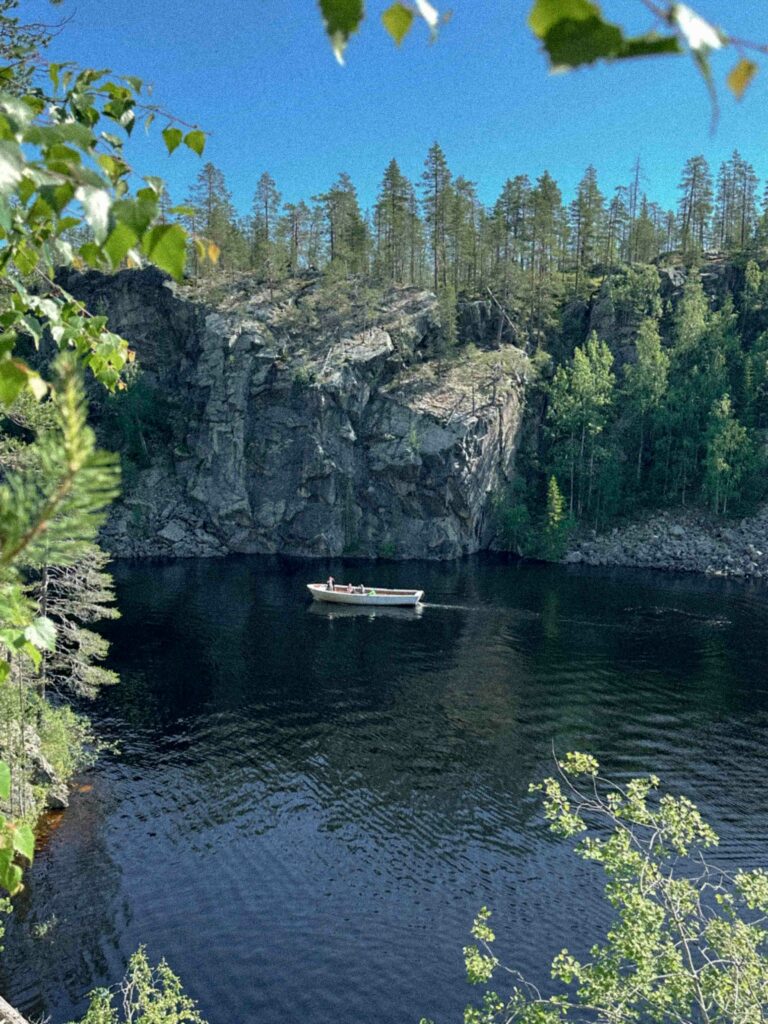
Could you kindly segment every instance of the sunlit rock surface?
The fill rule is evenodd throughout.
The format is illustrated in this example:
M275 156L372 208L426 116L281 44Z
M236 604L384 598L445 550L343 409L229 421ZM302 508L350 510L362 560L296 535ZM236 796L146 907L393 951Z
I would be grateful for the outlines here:
M215 555L230 552L280 552L307 556L351 555L405 558L451 558L489 546L493 533L492 497L512 476L528 363L519 348L461 346L459 358L444 364L434 356L441 337L437 303L432 293L411 288L376 296L337 296L311 275L270 291L243 280L224 285L204 301L190 289L178 289L154 270L125 271L109 278L93 273L71 276L63 283L93 308L107 312L112 328L124 334L136 350L145 388L163 404L166 436L142 436L142 459L127 468L125 492L104 533L108 548L120 556Z

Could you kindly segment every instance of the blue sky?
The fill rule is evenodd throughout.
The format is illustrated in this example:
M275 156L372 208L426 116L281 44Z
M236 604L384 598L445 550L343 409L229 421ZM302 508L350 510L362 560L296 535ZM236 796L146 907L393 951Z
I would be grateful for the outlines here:
M267 168L288 202L308 197L326 188L342 169L351 174L365 206L371 203L386 163L393 155L410 178L418 178L428 146L437 138L445 150L452 171L477 182L482 200L492 202L506 178L522 172L535 177L548 168L569 196L587 164L594 163L604 192L627 180L636 155L641 157L650 196L674 204L679 172L686 157L701 151L715 165L737 147L763 178L768 177L768 58L742 104L736 104L721 86L722 117L713 136L707 95L686 58L661 58L552 76L524 23L530 0L454 0L452 18L435 45L429 45L425 27L419 24L399 51L385 35L378 18L388 2L368 2L368 18L348 49L346 67L338 67L325 40L316 6L309 0L68 0L53 9L43 0L21 0L24 17L71 18L53 45L54 57L139 75L154 85L154 100L186 120L196 122L212 133L205 156L223 170L239 210L247 211L258 175ZM175 201L181 201L200 164L195 156L179 151L169 159L156 131L131 143L130 154L138 171L165 176ZM701 13L747 38L768 42L765 2L692 0ZM633 29L647 29L650 19L637 0L605 0L605 15ZM721 81L733 57L716 62Z

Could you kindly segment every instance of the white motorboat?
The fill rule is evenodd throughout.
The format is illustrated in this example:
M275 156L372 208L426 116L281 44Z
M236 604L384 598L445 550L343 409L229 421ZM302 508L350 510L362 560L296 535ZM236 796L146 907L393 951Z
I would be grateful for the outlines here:
M307 587L315 601L346 605L395 606L405 606L416 607L421 601L425 593L420 590L391 589L365 586L348 588L344 585L335 585L331 590L326 583L309 583Z

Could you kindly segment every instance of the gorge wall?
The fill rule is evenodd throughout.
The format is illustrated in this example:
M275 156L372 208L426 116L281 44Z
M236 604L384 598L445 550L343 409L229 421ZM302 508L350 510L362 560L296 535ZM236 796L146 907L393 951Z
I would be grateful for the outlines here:
M528 363L523 351L509 344L495 350L464 346L460 359L443 363L437 356L442 331L434 295L414 288L393 290L383 297L342 292L311 274L270 291L245 280L233 281L204 303L151 269L104 277L96 273L71 274L62 283L92 310L108 314L112 328L130 339L140 370L133 388L115 400L93 394L93 412L107 445L132 437L133 455L125 460L124 493L103 533L106 546L117 556L191 556L247 552L321 556L350 555L403 558L451 558L489 546L493 532L492 498L512 477Z

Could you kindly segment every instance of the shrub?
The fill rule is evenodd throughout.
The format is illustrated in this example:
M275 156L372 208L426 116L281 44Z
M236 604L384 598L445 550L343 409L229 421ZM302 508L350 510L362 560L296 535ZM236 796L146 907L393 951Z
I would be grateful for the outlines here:
M134 1024L205 1024L194 1001L184 993L180 980L163 959L155 968L149 962L143 946L130 959L126 974L117 992L101 988L91 994L91 1002L87 1012L80 1024L120 1024L120 1020ZM119 999L120 1007L115 1005L115 998Z
M571 753L558 763L558 774L530 788L543 794L544 813L553 834L567 841L578 837L576 855L601 867L606 880L605 896L615 915L605 938L591 945L588 960L581 961L564 948L552 961L551 974L562 990L547 997L514 970L512 992L504 996L487 991L481 1007L468 1007L464 1024L559 1024L566 1021L586 1022L688 1024L763 1024L768 1004L768 870L725 871L707 862L704 851L716 845L719 839L689 798L659 792L659 780L653 774L618 785L600 776L598 762L588 754ZM475 942L464 950L468 979L485 985L501 966L493 951L494 935L489 926L489 910L482 908L471 931Z

